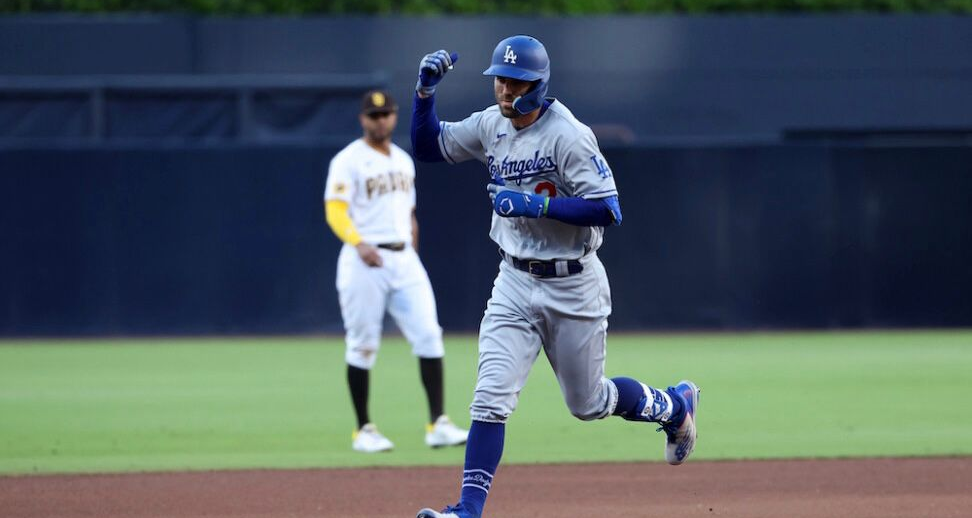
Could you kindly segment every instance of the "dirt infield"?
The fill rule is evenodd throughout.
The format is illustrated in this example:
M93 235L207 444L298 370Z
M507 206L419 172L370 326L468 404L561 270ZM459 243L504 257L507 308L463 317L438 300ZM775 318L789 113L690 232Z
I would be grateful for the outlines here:
M501 466L487 508L487 517L680 517L811 518L836 517L873 518L972 517L972 457L957 458L731 462L698 462L675 467L655 463L629 464ZM459 467L451 468L398 468L207 472L100 475L0 477L0 517L46 517L241 517L389 517L410 518L421 506L446 504L455 497Z

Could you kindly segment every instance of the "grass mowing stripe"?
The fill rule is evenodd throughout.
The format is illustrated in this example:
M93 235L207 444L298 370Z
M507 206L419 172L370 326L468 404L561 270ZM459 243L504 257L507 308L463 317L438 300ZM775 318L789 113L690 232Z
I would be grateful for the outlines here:
M397 446L394 452L367 456L349 450L353 417L345 383L342 340L333 338L247 338L243 339L158 340L0 341L0 473L117 471L281 467L462 464L463 449L428 450L421 440L427 413L417 363L402 339L386 338L372 377L372 417ZM823 333L642 335L619 334L609 337L607 376L628 375L662 387L690 377L702 387L698 457L707 459L972 454L972 415L957 403L972 398L972 333L966 332ZM509 424L504 462L536 462L662 460L663 437L651 425L612 419L583 424L569 415L550 367L541 354ZM446 408L456 422L468 425L467 408L475 381L477 352L474 336L451 336L446 342Z

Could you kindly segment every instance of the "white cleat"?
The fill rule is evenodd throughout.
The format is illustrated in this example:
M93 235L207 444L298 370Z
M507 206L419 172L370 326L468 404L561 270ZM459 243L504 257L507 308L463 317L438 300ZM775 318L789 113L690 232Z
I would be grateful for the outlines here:
M661 425L667 436L665 455L667 462L672 465L682 464L694 450L697 435L695 417L698 409L700 389L692 381L684 380L677 385L669 388L667 392L674 397L681 397L684 405L684 417L680 423L670 422Z
M352 446L353 450L368 453L372 453L392 450L394 446L392 442L380 433L374 424L368 423L359 430L355 431L352 436L353 441Z
M427 425L427 430L425 438L426 445L434 448L461 445L467 441L468 431L458 427L445 415L441 415L433 424Z

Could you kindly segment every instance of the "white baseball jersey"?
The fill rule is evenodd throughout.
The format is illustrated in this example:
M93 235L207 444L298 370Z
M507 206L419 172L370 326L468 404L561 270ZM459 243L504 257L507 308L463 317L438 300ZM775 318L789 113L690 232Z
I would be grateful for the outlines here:
M364 369L372 369L379 349L384 315L389 312L412 347L414 354L425 359L443 357L442 330L438 323L434 296L427 273L412 245L412 213L415 206L414 165L410 156L394 144L390 146L390 156L373 149L361 138L348 145L331 160L323 199L348 202L350 216L363 241L370 244L403 243L407 246L401 251L378 249L383 261L383 267L370 267L363 262L353 246L344 244L338 259L336 282L346 333L346 360L348 364Z
M340 151L330 162L324 195L324 200L341 200L348 203L350 217L363 241L370 244L401 242L410 243L412 238L412 213L415 206L414 180L415 176L414 164L410 156L395 144L390 145L390 157L369 146L363 139L357 139Z
M501 177L508 188L536 194L596 199L617 195L614 179L600 151L595 137L590 128L582 123L560 102L552 98L552 103L538 120L522 130L516 130L509 119L501 114L496 104L459 122L442 122L439 140L440 151L448 162L453 163L476 159L484 163L492 177ZM578 227L551 219L504 218L493 213L490 237L507 253L517 257L546 260L557 259L577 259L599 248L603 235L603 227Z

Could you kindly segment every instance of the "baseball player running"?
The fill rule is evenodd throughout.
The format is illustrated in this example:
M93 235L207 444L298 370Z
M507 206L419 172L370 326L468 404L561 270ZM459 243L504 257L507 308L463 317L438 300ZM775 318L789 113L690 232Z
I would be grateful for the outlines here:
M369 372L375 363L379 347L384 314L388 310L419 359L421 377L428 400L430 415L424 442L431 448L465 443L468 432L455 426L443 412L443 355L442 330L438 323L434 297L428 276L417 254L418 225L415 216L414 165L409 155L390 140L397 121L397 104L386 92L374 91L365 94L359 118L364 137L349 144L331 160L326 181L324 200L327 224L344 243L338 259L336 282L346 335L347 379L357 420L352 447L359 452L389 451L394 446L371 422L368 411Z
M658 423L667 436L665 458L671 464L681 464L694 449L699 388L689 380L661 390L627 377L604 378L607 319L612 308L606 271L596 255L606 227L621 224L622 216L613 174L600 151L592 131L555 98L545 97L550 77L549 56L540 41L521 34L500 41L484 74L492 77L496 104L459 122L438 122L434 107L436 86L459 57L442 50L426 55L420 63L411 130L414 153L419 160L455 163L475 159L485 164L492 178L487 187L493 209L490 237L499 245L502 261L480 328L478 379L471 407L472 426L469 432L459 502L440 511L421 509L417 518L480 518L503 450L505 426L533 364L542 349L554 371L570 413L584 421L616 415L628 420Z

